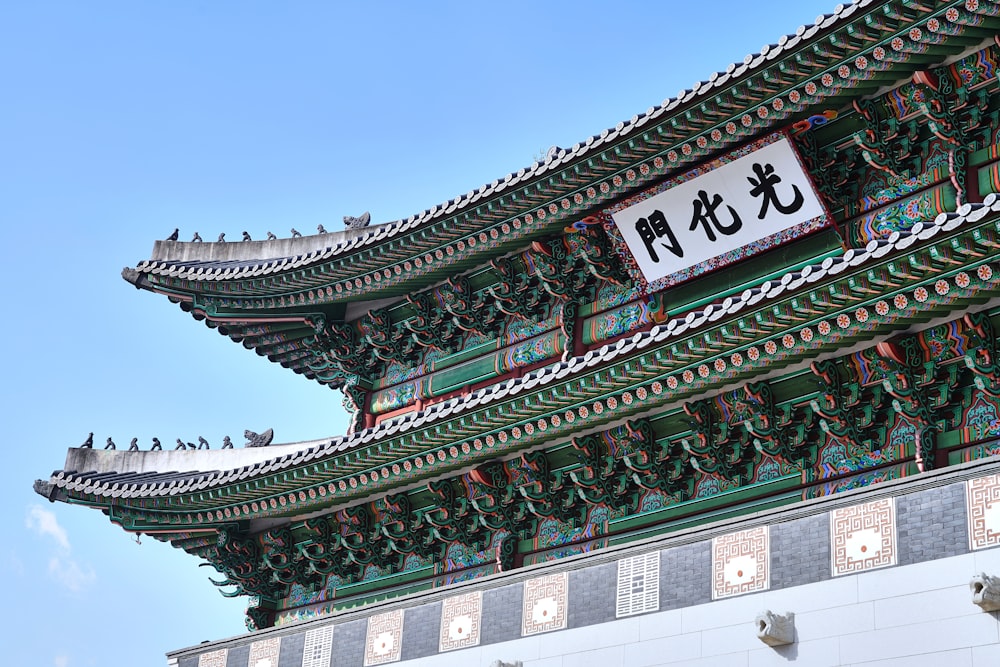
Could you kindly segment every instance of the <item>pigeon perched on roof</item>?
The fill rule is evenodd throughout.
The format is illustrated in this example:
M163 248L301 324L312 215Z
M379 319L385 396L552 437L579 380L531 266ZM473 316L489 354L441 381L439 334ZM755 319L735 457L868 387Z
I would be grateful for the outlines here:
M199 435L198 440L199 444L197 449L210 449L208 441L203 437Z
M93 444L93 433L91 432L88 436L84 443L81 446L81 448L92 448Z
M202 242L203 240L199 233L196 231L193 236L192 238L192 242Z
M358 217L350 216L344 216L343 219L346 229L360 229L368 226L370 222L370 212L367 211Z
M324 234L328 233L327 231L322 224L318 224L320 225L317 225L317 230L319 234Z
M177 241L179 237L179 228L175 228L173 232L165 239L168 241Z
M248 232L244 230L242 233L242 241L252 241L251 237Z
M227 435L228 436L224 436L223 441L222 449L231 449L233 448L233 444L229 436Z
M130 443L129 450L127 451L137 451L139 450L138 443L138 439L137 437L133 437Z
M187 449L187 445L180 439L178 438L176 441L177 445L174 450L183 450Z
M162 450L162 447L160 442L158 438L157 437L153 437L152 439L153 445L150 450L151 451L155 451Z
M276 235L271 232L272 231L267 231L267 240L275 240L277 239Z
M301 233L294 228L291 228L290 232L291 232L292 239L293 238L301 237L302 235Z
M115 450L116 446L111 437L108 437L107 440L105 448L107 450Z
M217 242L222 243L220 242L225 242L225 232L221 232L218 237Z

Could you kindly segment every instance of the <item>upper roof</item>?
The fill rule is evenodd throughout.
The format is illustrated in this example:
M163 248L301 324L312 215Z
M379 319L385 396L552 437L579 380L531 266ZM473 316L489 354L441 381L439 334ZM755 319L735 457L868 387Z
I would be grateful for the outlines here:
M968 49L970 37L983 40L993 34L986 18L997 15L995 3L975 0L934 4L905 0L860 0L842 6L736 63L655 106L568 148L553 148L543 160L407 218L363 229L288 239L234 243L157 242L150 259L139 263L126 277L144 287L168 287L181 292L222 292L221 281L228 296L301 292L320 285L331 285L330 302L369 297L376 293L404 293L415 283L433 282L438 271L462 264L468 254L499 255L539 228L558 228L567 219L581 217L581 210L603 204L772 129L784 127L825 107L836 109L850 99L873 92L933 62L938 62ZM505 222L513 226L501 238L468 250L424 257L425 253L500 226ZM661 160L650 169L629 175L629 171L655 156ZM298 269L324 266L311 277L290 275ZM394 269L408 259L414 264L404 273Z
M226 243L156 242L151 258L122 273L135 286L166 295L187 311L269 359L327 385L340 386L342 378L318 375L311 366L314 356L308 345L320 322L349 319L346 303L366 304L377 299L397 299L525 247L531 241L556 232L630 194L771 130L815 124L851 110L849 104L907 79L916 71L953 59L994 36L999 5L985 0L956 0L938 5L910 0L860 1L845 5L735 63L659 105L569 148L551 150L544 160L408 218L363 229L288 239Z

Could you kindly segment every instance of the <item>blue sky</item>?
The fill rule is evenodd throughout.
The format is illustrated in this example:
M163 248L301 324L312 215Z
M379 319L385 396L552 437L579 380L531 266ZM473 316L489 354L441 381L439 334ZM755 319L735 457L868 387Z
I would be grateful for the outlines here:
M96 511L50 504L30 491L32 481L62 467L67 447L80 445L91 430L99 446L110 435L118 443L207 439L217 448L223 436L272 427L280 443L338 435L347 427L339 395L268 362L195 321L163 298L137 291L120 278L120 269L147 258L153 242L179 226L182 238L253 235L340 228L341 217L371 211L375 223L405 217L526 166L552 145L568 146L645 110L832 8L830 2L543 2L467 3L39 2L0 5L0 273L5 325L0 330L5 355L2 411L7 461L0 471L2 527L0 564L7 595L0 614L0 651L6 664L60 667L162 665L166 651L241 633L244 601L222 599L194 558L144 536L139 543Z

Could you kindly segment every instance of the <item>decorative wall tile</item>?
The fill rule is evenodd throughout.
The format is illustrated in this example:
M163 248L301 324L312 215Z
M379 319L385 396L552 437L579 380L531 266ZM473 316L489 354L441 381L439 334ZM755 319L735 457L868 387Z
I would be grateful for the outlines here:
M280 646L280 637L272 638L253 642L250 647L248 662L248 667L278 667L278 663Z
M757 527L717 537L712 540L712 596L716 599L769 589L769 535L767 526Z
M896 564L897 555L894 499L887 498L867 503L833 510L830 515L833 576L849 574Z
M647 554L618 560L618 571L616 605L616 618L659 610L659 573L660 556L659 551Z
M524 581L524 587L522 617L522 632L524 636L565 628L567 624L568 612L568 573L560 573Z
M226 664L228 656L228 649L219 649L217 650L208 652L200 655L198 662L198 667L226 667Z
M974 550L1000 545L1000 475L995 474L967 481L967 510L970 548Z
M445 599L442 605L439 646L441 652L479 645L482 610L482 591L474 592Z
M368 622L364 663L365 667L383 664L400 660L403 622L403 609L397 609L369 617Z
M301 667L329 667L331 660L334 626L330 625L324 627L313 629L306 632L304 640L303 657Z

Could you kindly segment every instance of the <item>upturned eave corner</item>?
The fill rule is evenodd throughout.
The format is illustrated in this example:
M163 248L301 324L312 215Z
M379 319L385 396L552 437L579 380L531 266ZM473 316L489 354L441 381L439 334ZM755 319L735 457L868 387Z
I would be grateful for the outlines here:
M138 269L131 267L124 267L121 272L121 275L124 280L132 285L137 289L142 289L144 286L144 281L142 273Z
M38 479L36 479L33 484L33 489L35 493L43 497L53 504L58 499L59 493L59 489L49 481Z

